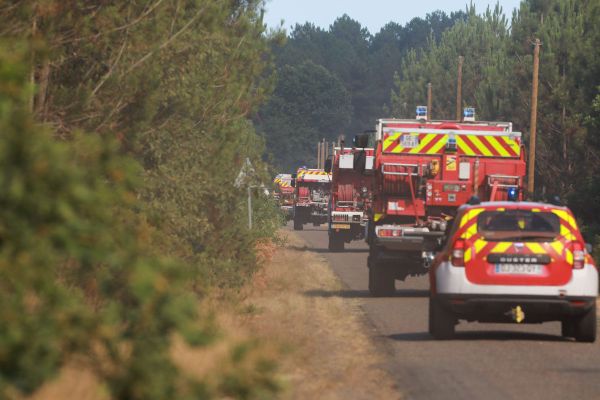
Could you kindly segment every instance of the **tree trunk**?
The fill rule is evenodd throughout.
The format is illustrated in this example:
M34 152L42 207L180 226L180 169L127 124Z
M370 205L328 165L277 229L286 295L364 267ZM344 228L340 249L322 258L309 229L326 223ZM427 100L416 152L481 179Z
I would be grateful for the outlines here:
M35 53L33 49L31 49L31 54L30 65L31 69L30 74L30 83L32 88L35 87L36 64L35 61ZM34 15L31 30L31 39L32 43L37 33L37 19ZM33 114L34 108L34 103L35 93L32 89L29 101L29 109Z

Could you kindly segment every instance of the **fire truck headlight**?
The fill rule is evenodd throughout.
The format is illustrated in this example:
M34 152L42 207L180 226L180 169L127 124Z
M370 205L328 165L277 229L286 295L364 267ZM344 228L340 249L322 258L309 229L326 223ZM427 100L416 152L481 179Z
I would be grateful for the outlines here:
M508 189L508 193L507 196L509 201L517 201L518 197L518 189L513 187L512 187Z

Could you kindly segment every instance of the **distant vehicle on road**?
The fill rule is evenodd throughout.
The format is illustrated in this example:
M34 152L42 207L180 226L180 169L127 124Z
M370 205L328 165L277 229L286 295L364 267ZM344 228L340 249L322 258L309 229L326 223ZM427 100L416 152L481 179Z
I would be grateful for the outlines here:
M598 271L590 254L591 246L585 244L571 211L565 207L533 202L483 202L485 203L461 206L448 232L447 240L435 258L430 269L429 331L436 339L447 339L453 337L458 320L493 322L539 323L547 321L561 321L562 335L584 342L594 342L596 338L596 298L598 291Z
M345 243L364 238L365 224L368 217L365 211L369 208L372 198L374 178L374 149L367 147L368 142L356 143L351 147L345 147L342 141L340 147L335 147L331 161L331 169L332 179L329 211L328 238L328 248L332 251L340 251L344 250Z
M291 174L278 174L274 180L275 187L274 196L278 203L282 212L287 220L288 221L293 219L294 193L294 188L291 186L292 176Z
M305 223L312 223L315 227L327 222L328 212L328 207L331 185L331 174L321 169L313 169L299 168L296 174L293 174L291 184L295 189L293 216L293 222L294 230L302 230Z

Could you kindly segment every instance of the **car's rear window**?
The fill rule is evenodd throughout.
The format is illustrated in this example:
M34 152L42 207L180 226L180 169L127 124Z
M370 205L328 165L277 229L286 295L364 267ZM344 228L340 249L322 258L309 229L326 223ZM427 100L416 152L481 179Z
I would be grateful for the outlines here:
M558 236L560 232L560 224L558 216L550 212L535 212L531 210L507 210L503 211L485 211L480 214L477 221L478 231L486 240L545 240Z

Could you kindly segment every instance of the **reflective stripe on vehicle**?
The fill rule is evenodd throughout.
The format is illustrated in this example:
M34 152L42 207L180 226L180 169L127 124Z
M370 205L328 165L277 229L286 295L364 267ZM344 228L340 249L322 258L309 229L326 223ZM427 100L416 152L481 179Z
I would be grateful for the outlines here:
M403 154L442 154L451 136L455 137L457 149L457 153L470 156L513 158L520 157L521 149L517 140L508 136L475 135L461 134L458 133L454 135L446 133L421 133L391 132L384 134L382 150L386 153ZM403 137L412 139L406 141L410 146L403 146L404 141Z

